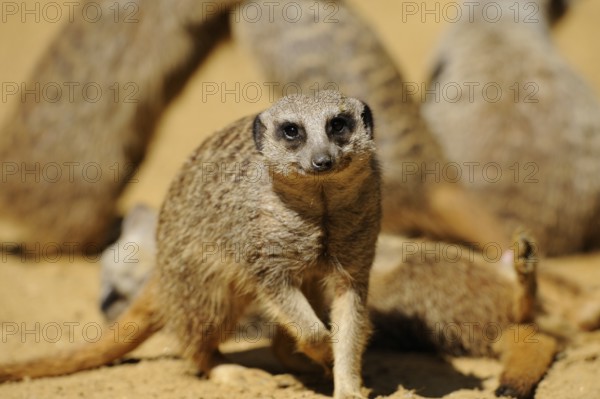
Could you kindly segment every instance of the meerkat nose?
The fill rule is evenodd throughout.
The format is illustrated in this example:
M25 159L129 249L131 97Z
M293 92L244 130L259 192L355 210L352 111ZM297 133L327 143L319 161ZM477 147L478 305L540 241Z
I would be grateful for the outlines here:
M327 171L331 169L333 165L333 162L330 155L325 154L321 154L316 156L312 159L312 165L314 170L320 172Z

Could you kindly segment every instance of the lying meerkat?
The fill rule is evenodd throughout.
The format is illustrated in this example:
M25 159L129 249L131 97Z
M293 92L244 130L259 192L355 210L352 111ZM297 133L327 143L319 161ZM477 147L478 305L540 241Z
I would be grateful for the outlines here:
M50 359L39 359L26 364L0 366L0 380L57 375L101 365L130 351L165 323L172 328L180 341L183 354L202 372L217 380L234 382L253 371L228 363L218 350L223 334L204 334L208 326L219 331L229 331L252 303L261 304L269 319L278 323L279 329L297 325L302 332L294 336L298 349L327 369L333 361L334 398L361 398L361 357L370 330L366 305L368 280L380 223L379 171L374 151L372 115L366 104L333 91L323 91L314 96L287 96L257 116L243 118L212 136L195 151L174 180L160 212L157 233L157 269L138 299L121 319L120 328L129 320L140 324L140 338L126 343L108 339ZM339 329L339 339L330 343L330 324Z
M427 349L455 355L488 356L501 358L503 366L496 394L521 398L530 398L552 362L557 349L557 343L553 338L538 330L535 320L537 255L531 242L524 235L518 235L514 245L515 251L514 268L509 270L489 266L499 259L453 244L381 235L371 276L368 302L375 333L373 340L377 346L405 349Z
M0 244L23 245L27 251L46 251L65 248L83 252L96 252L107 244L116 221L115 202L143 158L156 123L167 106L182 88L197 66L227 29L226 13L206 13L207 1L185 0L175 3L165 0L136 3L125 0L100 3L99 20L91 20L78 13L67 23L40 60L24 90L34 93L20 92L22 100L0 131L0 158L2 162L2 178L0 194ZM233 0L220 0L224 10Z
M372 345L379 348L394 349L426 349L453 355L485 356L500 357L504 365L497 393L522 398L529 398L551 363L557 346L554 340L539 331L533 322L536 293L536 275L537 257L534 244L523 235L518 235L513 245L516 255L512 267L497 267L499 252L482 253L456 244L383 234L379 236L375 258L370 274L368 305L375 332ZM113 320L126 303L132 302L156 264L150 256L133 263L114 263L114 250L108 248L102 262L104 294L110 287L120 295L103 295L103 309L108 318ZM125 232L116 244L120 248L132 245L139 248L139 253L147 253L155 246L153 237L144 235L157 219L154 211L139 206L132 209L124 220ZM319 371L307 358L295 352L295 341L280 331L274 337L273 351L281 363L294 372Z
M269 12L272 3L251 1L254 7L261 6L263 18L255 21L232 14L232 29L235 39L243 44L261 68L268 80L292 85L308 93L331 86L370 104L377 118L377 142L383 175L382 197L383 213L382 230L389 232L408 234L425 234L479 244L498 243L505 249L509 244L509 234L487 209L467 192L459 181L449 181L440 178L440 170L445 167L448 161L436 138L429 130L420 114L418 103L414 101L398 69L371 29L342 2L289 0L277 5L284 10L289 6L296 11L293 17L280 12Z
M424 116L451 159L459 163L468 162L479 165L479 173L475 173L469 188L501 218L512 224L526 224L539 242L541 250L551 257L599 247L600 241L594 239L594 233L600 231L600 178L600 163L597 158L600 153L600 105L592 91L565 61L551 41L550 27L566 11L569 1L527 0L500 2L485 0L474 6L471 18L465 13L460 21L450 26L439 46L429 91L438 91L437 101L432 94L422 108Z

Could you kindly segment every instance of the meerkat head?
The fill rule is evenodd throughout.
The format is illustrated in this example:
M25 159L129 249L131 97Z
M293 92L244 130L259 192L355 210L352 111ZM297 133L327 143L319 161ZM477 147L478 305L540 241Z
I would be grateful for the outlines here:
M297 95L284 97L256 117L253 126L253 135L257 149L273 167L275 173L308 176L319 174L333 174L346 169L351 165L356 165L371 160L374 151L373 132L373 118L369 107L359 100L344 96L336 91L323 91L311 96Z

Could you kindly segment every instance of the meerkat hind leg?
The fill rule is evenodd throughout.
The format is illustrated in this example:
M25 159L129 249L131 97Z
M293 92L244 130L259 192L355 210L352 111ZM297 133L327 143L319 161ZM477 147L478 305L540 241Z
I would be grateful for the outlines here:
M265 371L255 368L246 367L232 362L219 350L219 345L229 337L228 332L236 332L237 324L253 299L245 295L241 295L231 289L226 295L229 299L225 301L215 313L219 314L212 323L205 323L200 325L199 338L192 343L192 348L188 349L190 357L199 372L205 375L210 380L219 384L235 386L246 384L275 385L272 375ZM209 324L213 325L214 329L204 329ZM198 325L193 327L198 329Z

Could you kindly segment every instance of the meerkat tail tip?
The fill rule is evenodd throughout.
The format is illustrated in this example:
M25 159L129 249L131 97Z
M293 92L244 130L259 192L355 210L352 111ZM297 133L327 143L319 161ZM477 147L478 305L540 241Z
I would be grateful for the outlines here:
M557 341L552 337L541 333L535 334L535 328L532 332L536 335L526 334L519 334L519 340L508 342L504 358L505 367L500 379L499 387L495 391L496 396L510 396L520 399L529 399L533 397L536 387L546 373L553 361L558 349Z

